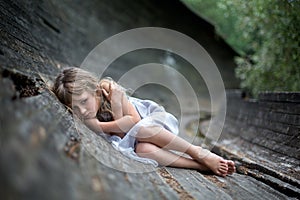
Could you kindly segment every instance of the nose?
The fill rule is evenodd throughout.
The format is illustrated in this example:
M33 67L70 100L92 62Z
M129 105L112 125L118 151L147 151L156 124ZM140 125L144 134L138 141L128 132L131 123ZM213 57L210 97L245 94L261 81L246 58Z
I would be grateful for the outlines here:
M79 111L81 115L84 115L86 111L86 108L84 107L79 107Z

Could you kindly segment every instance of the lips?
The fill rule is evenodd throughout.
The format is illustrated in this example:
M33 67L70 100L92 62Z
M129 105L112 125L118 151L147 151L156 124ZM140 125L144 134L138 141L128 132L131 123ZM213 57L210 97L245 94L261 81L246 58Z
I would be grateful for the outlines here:
M89 117L90 113L86 114L82 116L86 119L90 118Z
M95 118L96 114L92 112L90 112L88 113L84 115L83 114L83 118L88 119Z

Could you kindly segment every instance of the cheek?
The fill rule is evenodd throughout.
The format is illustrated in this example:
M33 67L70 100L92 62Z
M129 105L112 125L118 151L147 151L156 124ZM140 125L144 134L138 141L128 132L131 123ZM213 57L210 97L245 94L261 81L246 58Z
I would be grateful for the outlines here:
M100 107L100 97L96 97L98 98L95 98L95 105L94 106L95 110L97 110L98 111Z
M89 109L96 111L97 111L97 107L98 108L96 99L94 99L90 102L89 107Z

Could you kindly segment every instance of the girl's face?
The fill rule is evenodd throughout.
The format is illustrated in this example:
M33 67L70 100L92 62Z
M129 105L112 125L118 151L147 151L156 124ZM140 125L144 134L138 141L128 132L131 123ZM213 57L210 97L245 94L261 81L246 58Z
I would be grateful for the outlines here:
M96 96L96 94L92 94L89 92L85 91L80 95L73 95L72 98L72 108L75 114L80 118L84 120L87 119L95 118L98 110L99 110L100 101L100 97Z

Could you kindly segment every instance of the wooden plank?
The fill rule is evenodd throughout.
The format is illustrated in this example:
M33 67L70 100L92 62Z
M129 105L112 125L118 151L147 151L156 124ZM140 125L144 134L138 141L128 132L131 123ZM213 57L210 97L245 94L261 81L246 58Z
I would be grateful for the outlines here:
M166 184L156 171L151 172L147 173L127 173L117 170L111 168L102 164L94 158L90 156L87 152L84 152L84 155L82 155L81 169L85 179L89 180L92 184L92 188L94 193L94 197L97 197L101 199L167 199L179 199L179 197L173 189Z
M235 174L224 178L213 175L204 175L200 173L193 170L188 170L172 168L167 168L168 172L176 179L183 188L187 191L196 199L246 199L244 200L253 199L289 199L289 197L277 191L271 187L250 176L245 175L241 174Z
M259 109L261 109L266 108L273 111L273 112L284 113L295 114L299 114L300 112L300 105L299 103L289 102L271 102L259 101L257 102Z
M300 92L261 92L258 97L259 100L262 101L270 101L287 102L291 102L300 103Z
M178 184L182 186L186 192L187 192L195 199L209 199L207 200L214 199L234 199L229 195L222 190L218 186L211 182L203 175L195 170L181 169L171 168L169 167L165 169L167 169L168 173L178 181Z
M269 184L273 187L287 194L291 194L284 188L290 185L293 194L299 192L300 184L300 178L298 174L300 169L299 168L300 161L287 155L282 155L281 153L273 152L261 146L254 145L246 141L236 140L232 140L231 142L227 140L226 144L218 145L213 149L220 154L229 156L229 158L236 160L239 170L241 167L240 173L247 174L256 178L263 182ZM246 173L243 169L242 168L246 169ZM257 172L251 172L251 170L255 171ZM221 152L227 152L224 154Z
M79 126L75 127L74 122L70 115L63 106L56 101L53 96L45 92L40 95L23 99L16 99L12 105L10 98L3 110L4 113L10 113L10 115L1 115L0 119L5 123L2 128L1 141L5 143L0 147L6 150L0 153L1 169L0 173L7 185L4 188L15 191L15 195L20 195L30 198L49 199L67 197L71 199L76 199L84 196L97 199L101 198L110 199L179 199L178 195L169 185L165 183L160 175L150 166L135 161L135 163L115 150L105 140L86 128ZM71 136L76 137L82 136L80 155L78 159L71 159L64 155L63 149L68 140ZM147 173L125 173L126 169L136 167L140 167L142 171L150 171ZM82 144L88 139L92 140L96 146ZM52 196L48 190L55 190L60 194L54 193ZM16 113L8 112L16 108ZM106 166L105 163L110 165L109 161L113 162L111 166ZM35 177L37 178L30 184L30 180ZM17 187L25 187L21 191ZM13 168L7 166L7 164L14 166ZM103 152L99 154L91 152ZM8 133L14 130L13 134ZM42 194L38 191L44 191ZM8 197L13 194L7 194ZM26 170L24 173L24 166ZM62 165L68 166L67 168Z

